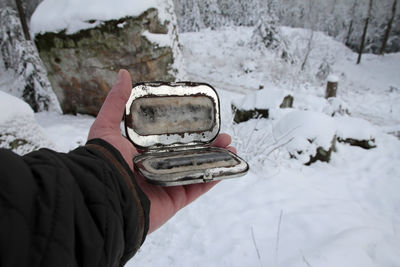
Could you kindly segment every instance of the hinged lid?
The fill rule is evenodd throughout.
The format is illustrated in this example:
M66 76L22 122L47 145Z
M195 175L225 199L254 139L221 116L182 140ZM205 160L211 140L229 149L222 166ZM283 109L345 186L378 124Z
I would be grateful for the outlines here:
M127 137L138 147L143 149L172 148L183 146L204 145L208 144L215 139L219 132L220 128L220 115L218 95L210 85L202 83L179 82L177 83L141 83L134 85L129 99L126 105L125 114L125 124Z

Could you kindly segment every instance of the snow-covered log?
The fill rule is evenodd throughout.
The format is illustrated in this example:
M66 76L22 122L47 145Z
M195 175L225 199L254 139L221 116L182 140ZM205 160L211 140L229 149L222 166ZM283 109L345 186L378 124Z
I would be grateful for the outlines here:
M288 93L284 91L271 88L267 88L248 95L242 98L233 101L231 107L234 114L234 122L239 123L247 121L251 119L260 118L270 118L270 111L281 108L291 108L293 104L294 97Z
M340 142L349 144L352 146L357 146L366 149L371 149L376 147L376 140L375 135L376 137L377 132L374 126L367 121L362 119L345 116L335 118L337 125L337 140Z

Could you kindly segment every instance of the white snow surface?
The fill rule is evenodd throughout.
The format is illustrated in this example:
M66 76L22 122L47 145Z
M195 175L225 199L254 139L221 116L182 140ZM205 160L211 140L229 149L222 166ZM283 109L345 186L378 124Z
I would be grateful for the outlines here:
M34 112L28 104L18 98L8 94L0 90L0 147L10 149L12 148L15 153L22 155L37 149L44 147L55 149L54 145L47 136L43 129L37 122L34 117Z
M149 236L137 256L129 262L128 266L365 266L396 266L400 264L398 249L400 242L400 195L398 191L400 184L400 142L396 137L386 134L386 129L399 129L400 82L394 72L400 68L399 54L380 56L364 55L365 60L363 64L355 66L356 55L341 44L320 33L314 33L313 47L305 72L300 72L298 63L291 67L265 51L250 50L247 45L252 29L237 27L217 31L205 30L195 33L180 34L186 65L186 72L191 80L208 82L216 87L221 99L222 125L223 131L230 133L241 156L250 162L251 170L245 177L220 183L207 194L180 212L161 229ZM288 153L289 148L298 149L302 144L294 145L292 137L302 140L311 137L320 145L328 146L335 134L342 137L364 139L375 137L377 148L367 150L338 142L330 163L317 162L308 167L303 165L302 159L291 159ZM231 103L242 104L248 108L266 106L272 100L277 90L291 92L294 97L294 109L274 109L271 120L252 120L236 125L232 124ZM338 99L323 99L327 79L321 82L314 77L322 61L328 61L332 73L339 76ZM308 30L283 28L283 32L292 38L291 51L301 64L303 48L307 47ZM264 89L257 92L259 85L263 85Z
M168 35L164 34L160 34L150 33L149 31L145 31L141 34L146 37L150 42L158 44L160 47L171 46L171 41Z
M336 81L336 83L339 82L339 76L335 75L336 74L332 74L327 77L327 81L335 83Z
M377 128L367 121L363 119L350 117L346 116L339 117L334 117L337 125L336 135L343 139L349 138L361 140L368 140L372 139L376 136L378 132Z
M297 63L293 65L287 64L268 51L253 50L247 45L253 28L235 27L213 31L209 30L180 34L185 62L186 80L207 82L216 87L221 100L222 132L230 133L239 154L250 163L250 171L246 176L221 182L209 192L181 211L161 228L149 236L136 256L126 266L219 266L302 266L387 267L400 265L400 140L393 134L400 130L400 53L382 56L364 55L361 65L355 65L357 56L341 44L320 33L314 33L312 50L304 71L299 70L308 43L309 31L299 29L281 28L290 42L289 47ZM362 138L375 137L376 148L368 150L339 143L329 163L316 162L310 166L304 166L302 159L291 159L287 148L299 148L287 134L296 132L295 138L317 137L321 145L327 144L335 133L344 136ZM63 116L51 113L39 113L34 116L58 149L66 152L84 142L93 118L86 116ZM255 119L239 124L232 124L231 102L241 101L244 95L257 92L260 98L268 97L267 90L290 92L294 97L294 107L290 109L274 109L272 119ZM340 76L336 101L323 99L326 81L315 78L321 62L328 62L332 73ZM257 97L245 104L250 107L259 105ZM264 92L258 93L259 85L264 85ZM13 112L8 108L3 112Z
M34 114L34 113L31 107L25 102L16 97L4 92L0 90L0 97L1 101L0 110L0 124L4 124L10 120L12 120L17 116L33 118Z
M321 147L328 151L331 145L336 132L335 119L324 114L311 111L293 111L286 115L273 127L274 135L277 139L287 143L286 147L289 153L297 151L302 151L301 154L307 156L302 163L307 163L309 159L309 154L314 155L317 148Z
M80 30L94 27L98 25L103 21L114 19L118 19L127 16L137 16L146 10L153 7L156 8L160 6L160 0L148 0L144 1L134 0L115 0L111 1L107 0L44 0L39 5L31 17L30 26L31 32L34 36L39 33L50 32L57 32L66 29L68 34L74 33ZM95 19L95 22L90 22Z
M259 90L255 93L251 93L239 99L232 100L232 103L239 109L245 109L245 110L257 108L266 109L274 109L278 108L282 103L285 96L290 95L283 90L279 90L274 88L268 88L264 90Z

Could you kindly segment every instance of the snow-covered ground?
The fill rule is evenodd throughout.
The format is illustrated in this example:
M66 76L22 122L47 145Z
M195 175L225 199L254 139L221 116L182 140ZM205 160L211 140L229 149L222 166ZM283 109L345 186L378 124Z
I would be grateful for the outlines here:
M355 65L356 55L342 45L320 33L314 33L313 45L305 71L299 72L309 35L306 30L283 28L283 32L291 41L289 46L298 64L293 66L280 62L273 54L250 49L247 44L251 35L251 29L238 27L217 31L206 30L196 33L181 34L180 39L183 45L188 79L208 82L217 88L222 101L222 130L232 134L240 155L251 163L251 171L243 178L222 182L210 192L180 212L162 228L148 237L139 254L129 262L129 266L349 266L400 266L400 141L394 136L386 133L399 130L400 78L400 54L380 56L364 55L362 65ZM339 143L330 163L317 162L308 167L299 160L291 159L288 150L290 143L276 135L276 127L291 112L314 113L311 131L317 131L324 137L330 132L329 125L324 119L340 121L341 125L331 130L338 134L371 135L375 140L376 148L368 150ZM261 84L274 95L275 90L286 90L294 96L294 109L274 109L270 120L253 120L237 125L232 125L231 102L241 102L244 95L258 93L254 105L260 101L259 96L268 97L268 91L260 95L257 90ZM336 104L324 100L325 84L314 77L323 60L331 65L331 72L339 76L339 89ZM330 118L327 114L336 108L338 103L352 114ZM300 120L310 117L296 114ZM266 106L272 100L265 99ZM306 131L297 131L300 135Z
M361 65L355 65L356 55L341 44L320 33L314 33L311 52L304 71L300 71L310 33L300 29L283 28L282 33L291 41L287 44L297 63L293 65L283 62L273 53L250 48L248 44L252 32L252 28L236 27L214 31L208 30L180 35L188 80L208 82L216 88L221 98L222 130L231 134L239 155L249 161L251 169L247 176L221 182L207 194L181 211L163 227L149 236L139 252L126 266L342 266L378 267L400 266L400 141L395 135L400 129L400 53L382 56L364 55ZM93 118L86 116L64 116L51 113L39 113L34 116L57 150L66 151L84 143ZM330 163L317 162L306 167L301 158L293 159L290 153L312 136L321 145L334 134L374 139L375 148L367 150L338 142ZM232 124L231 102L258 105L261 97L276 96L279 89L294 96L293 109L270 108L270 119L251 120L240 124ZM340 77L337 101L324 100L325 82L315 77L322 63L330 64L330 72ZM331 117L332 112L339 110L349 111L350 116L345 112ZM269 98L265 103L276 103ZM262 93L257 89L264 86Z

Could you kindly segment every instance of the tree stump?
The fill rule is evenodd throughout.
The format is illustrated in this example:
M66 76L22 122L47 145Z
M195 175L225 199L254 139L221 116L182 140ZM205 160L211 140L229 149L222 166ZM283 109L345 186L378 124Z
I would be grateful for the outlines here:
M335 75L330 75L329 77L328 75L328 80L326 89L325 98L327 99L331 97L336 97L337 90L338 86L338 77Z

